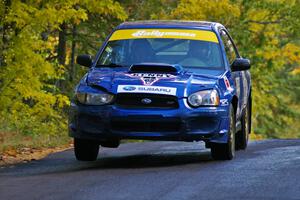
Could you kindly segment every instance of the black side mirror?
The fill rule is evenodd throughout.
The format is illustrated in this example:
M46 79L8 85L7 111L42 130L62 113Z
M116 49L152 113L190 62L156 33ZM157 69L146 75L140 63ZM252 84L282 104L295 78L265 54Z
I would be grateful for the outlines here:
M241 71L250 69L250 67L251 65L249 60L248 59L240 58L236 58L232 64L231 65L231 69L233 72L236 71Z
M77 56L76 60L77 64L87 67L91 67L92 63L92 57L89 55L80 55L78 56Z

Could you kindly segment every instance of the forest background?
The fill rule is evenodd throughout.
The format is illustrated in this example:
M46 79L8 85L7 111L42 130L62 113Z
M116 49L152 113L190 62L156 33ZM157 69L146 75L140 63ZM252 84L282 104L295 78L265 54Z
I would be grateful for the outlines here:
M95 55L105 38L113 29L117 25L124 21L145 20L203 20L220 22L226 26L235 40L242 56L250 59L252 63L251 69L253 84L253 118L252 138L300 138L300 102L300 0L260 0L256 1L242 0L92 0L0 0L0 152L10 147L41 147L56 146L68 143L70 140L67 135L68 108L73 95L73 88L82 76L88 69L75 64L76 56L82 54Z

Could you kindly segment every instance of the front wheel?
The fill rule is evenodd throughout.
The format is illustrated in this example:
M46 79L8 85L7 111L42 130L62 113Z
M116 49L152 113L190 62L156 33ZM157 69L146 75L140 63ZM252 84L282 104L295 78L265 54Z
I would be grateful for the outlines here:
M212 143L211 146L211 154L214 160L230 160L234 157L235 153L235 120L236 122L235 118L234 109L232 105L230 105L229 112L229 125L228 138L227 143Z
M99 144L93 141L89 140L74 138L74 152L77 160L82 161L93 161L97 159L99 148Z

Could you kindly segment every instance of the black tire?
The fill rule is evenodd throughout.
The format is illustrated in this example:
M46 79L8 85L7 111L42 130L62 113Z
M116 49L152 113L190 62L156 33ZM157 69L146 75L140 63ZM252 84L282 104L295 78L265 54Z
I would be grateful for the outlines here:
M250 104L248 103L242 115L241 122L241 130L237 132L236 137L236 150L245 150L247 147L249 137L250 129Z
M95 143L94 141L75 138L74 139L74 152L77 160L82 161L94 161L97 159L99 148L99 144Z
M234 109L232 105L230 105L229 112L230 123L229 126L228 139L227 143L221 144L223 143L211 143L211 154L214 160L231 160L235 155L235 133L236 127L235 129L236 123L234 122L236 122L235 118Z

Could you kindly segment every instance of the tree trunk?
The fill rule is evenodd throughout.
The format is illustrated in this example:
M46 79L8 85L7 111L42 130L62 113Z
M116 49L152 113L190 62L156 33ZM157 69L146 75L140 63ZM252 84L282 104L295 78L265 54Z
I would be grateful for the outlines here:
M66 49L67 37L66 39L67 31L67 27L66 23L64 23L60 25L60 29L61 29L59 32L59 42L57 52L58 56L58 60L59 64L64 65L65 65L66 59Z
M5 52L7 49L9 45L9 33L11 29L11 24L6 22L4 22L2 32L2 46L0 54L0 66L4 66L5 64ZM1 17L1 21L4 21L9 12L9 10L11 6L12 3L11 0L4 0L4 14L2 19Z
M76 74L75 57L76 44L77 28L76 24L73 25L72 34L72 40L71 55L70 72L70 77L69 75L70 81L73 81L75 78Z

